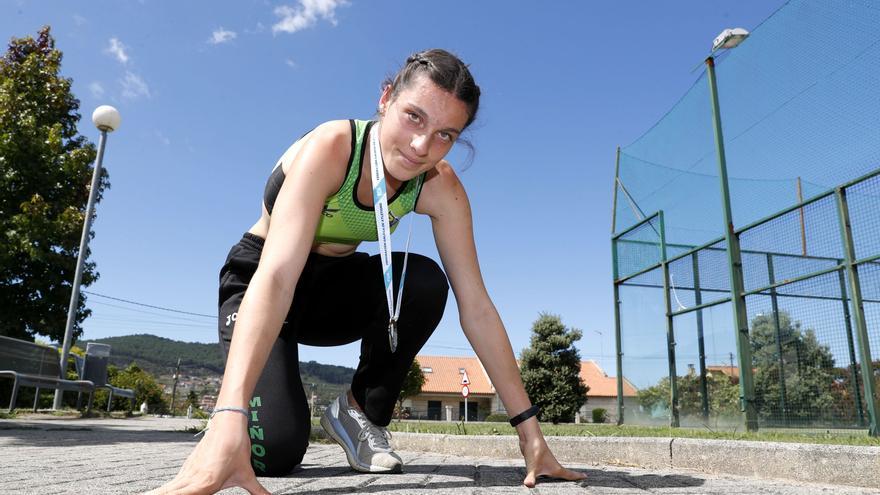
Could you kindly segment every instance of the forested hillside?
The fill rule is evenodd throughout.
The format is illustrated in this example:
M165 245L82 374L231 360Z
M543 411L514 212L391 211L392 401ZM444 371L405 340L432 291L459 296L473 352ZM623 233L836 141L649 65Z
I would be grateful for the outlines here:
M223 362L219 344L191 343L178 341L146 334L134 335L96 339L92 341L111 345L111 363L119 367L124 367L133 362L157 376L172 374L180 357L182 374L197 376L215 375L220 376L223 372ZM355 369L341 366L320 364L314 361L300 363L302 379L308 390L308 384L315 383L318 389L338 389L329 385L349 385ZM75 344L84 349L89 341L80 341Z

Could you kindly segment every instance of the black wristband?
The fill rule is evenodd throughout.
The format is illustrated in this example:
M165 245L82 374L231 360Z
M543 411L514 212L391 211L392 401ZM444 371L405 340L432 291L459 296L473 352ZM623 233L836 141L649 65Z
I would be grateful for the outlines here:
M509 419L511 426L515 427L524 421L532 417L537 415L540 411L540 407L537 405L533 405L521 413Z

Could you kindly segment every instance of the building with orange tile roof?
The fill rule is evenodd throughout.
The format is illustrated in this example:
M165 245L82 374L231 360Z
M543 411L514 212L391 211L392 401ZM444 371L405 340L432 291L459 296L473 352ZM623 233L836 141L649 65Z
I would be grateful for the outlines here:
M478 358L474 357L440 356L424 356L420 355L415 357L422 369L425 380L421 394L404 402L404 408L409 407L411 418L457 421L465 416L465 399L462 394L463 381L466 379L469 392L467 399L467 420L481 420L498 408L500 403L494 388L486 372Z
M477 357L439 356L430 356L418 355L416 359L423 371L425 382L420 395L407 399L403 407L408 408L413 419L428 419L452 421L458 421L464 416L465 400L462 395L462 379L467 376L469 393L467 398L468 420L482 420L490 414L507 414L486 371ZM591 419L592 410L600 407L606 409L608 421L616 421L617 407L617 377L608 376L595 361L581 361L580 377L589 388L587 395L587 403L581 408L580 417L586 420ZM637 389L629 381L624 379L623 389L624 399L630 399L637 396Z
M591 421L593 409L601 408L606 410L607 422L616 422L618 410L617 399L617 377L608 376L595 361L589 360L581 362L580 377L589 388L587 395L588 400L581 408L579 412L583 421ZM624 378L623 383L623 396L625 401L637 397L638 391L634 385Z

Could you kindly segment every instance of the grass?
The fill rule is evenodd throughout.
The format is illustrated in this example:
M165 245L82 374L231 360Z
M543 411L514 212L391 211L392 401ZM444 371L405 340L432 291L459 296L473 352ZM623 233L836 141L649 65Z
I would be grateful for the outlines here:
M545 436L606 437L661 437L759 441L864 446L880 446L880 438L867 436L867 430L798 430L794 429L780 430L767 430L755 432L721 431L708 428L673 428L666 426L650 426L590 424L558 424L542 423L541 427ZM388 430L402 432L469 435L516 435L515 429L506 423L475 422L466 424L434 421L392 421Z

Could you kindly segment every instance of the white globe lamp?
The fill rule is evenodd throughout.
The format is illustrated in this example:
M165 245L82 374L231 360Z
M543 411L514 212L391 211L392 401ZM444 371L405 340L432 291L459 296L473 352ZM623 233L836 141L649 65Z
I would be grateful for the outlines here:
M115 131L119 126L121 122L121 117L117 109L109 105L101 105L95 109L92 115L92 120L95 126L100 130L110 132Z

